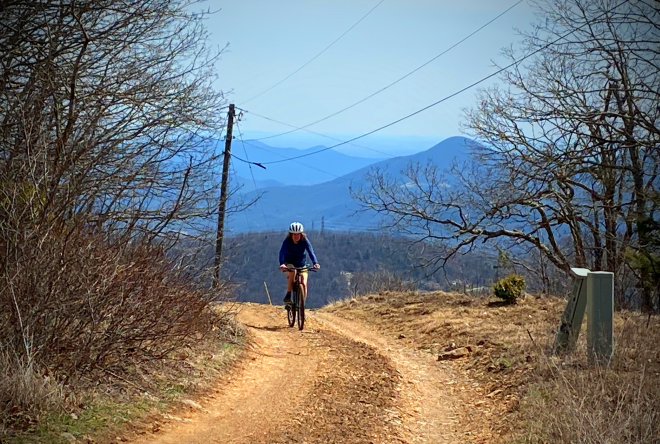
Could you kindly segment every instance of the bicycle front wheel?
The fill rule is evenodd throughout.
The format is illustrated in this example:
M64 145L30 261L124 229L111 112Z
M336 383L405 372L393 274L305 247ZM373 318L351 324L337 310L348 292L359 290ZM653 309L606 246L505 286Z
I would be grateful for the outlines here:
M297 289L299 290L298 313L298 326L299 330L303 330L305 319L305 295L303 290L301 286Z
M287 317L289 327L293 327L295 323L296 317L296 312L295 307L291 306L288 305L287 307L286 305Z
M299 289L298 286L294 285L292 290L291 301L292 302L290 306L287 306L287 314L289 325L289 327L293 327L295 323L297 311L298 311L298 304L300 297Z

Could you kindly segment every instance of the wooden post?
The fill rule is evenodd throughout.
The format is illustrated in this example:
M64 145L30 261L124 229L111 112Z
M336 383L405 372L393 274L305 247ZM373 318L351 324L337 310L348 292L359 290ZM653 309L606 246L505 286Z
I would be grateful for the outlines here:
M224 231L224 223L226 207L227 193L227 187L229 172L229 165L231 153L231 147L233 123L235 108L234 104L229 104L227 129L223 162L223 167L219 207L216 242L216 249L214 269L213 289L219 285L222 250Z
M269 294L268 288L266 283L264 280L264 285L265 289L269 302L269 303L272 307L272 302L271 298Z

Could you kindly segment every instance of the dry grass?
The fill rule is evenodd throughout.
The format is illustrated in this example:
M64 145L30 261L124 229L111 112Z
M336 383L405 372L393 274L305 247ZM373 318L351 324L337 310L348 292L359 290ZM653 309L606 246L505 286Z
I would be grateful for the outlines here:
M660 443L660 351L658 347L660 336L660 322L655 318L650 319L637 313L617 313L615 329L616 348L613 360L609 366L597 367L588 367L584 341L572 356L561 359L545 357L539 361L538 378L528 387L528 394L523 400L520 416L525 431L519 434L519 441L533 443L613 443Z
M35 420L28 412L43 411L60 411L64 392L62 385L49 376L38 370L34 361L26 362L5 350L1 350L0 355L0 398L1 402L0 407L0 436L8 434L11 426L24 425Z
M647 326L648 317L636 313L620 312L615 314L615 357L609 367L592 368L587 365L584 324L577 351L571 355L560 358L551 356L551 348L565 300L557 297L535 297L528 295L516 305L506 305L492 298L477 298L440 292L426 293L385 293L337 302L325 309L342 316L361 321L416 348L433 354L468 345L472 351L467 357L442 363L465 376L465 384L477 384L484 396L465 405L464 425L467 429L486 417L493 436L485 442L575 443L660 443L660 322L654 317Z
M152 430L155 424L166 422L171 416L190 409L185 401L203 396L214 390L220 378L227 373L227 366L242 356L244 333L237 323L237 329L228 343L224 324L215 329L215 334L186 349L179 350L160 360L148 361L126 359L124 369L90 375L77 380L75 386L58 383L36 372L30 374L29 369L12 367L14 379L0 382L0 396L15 403L21 399L22 403L3 413L0 430L0 442L14 444L51 444L68 443L72 436L80 442L93 442L97 444L115 443L118 436L128 440ZM9 385L24 381L23 385Z
M30 237L21 246L21 260L7 264L0 275L0 378L0 441L5 442L12 436L46 436L53 430L70 429L70 419L62 423L61 415L83 416L91 406L141 403L145 405L171 400L170 394L192 393L215 360L196 362L198 356L216 355L228 343L236 343L243 332L233 319L230 306L220 309L214 307L215 301L226 296L226 289L207 290L198 285L189 270L172 261L161 247L145 241L125 242L107 235L80 230L64 236L48 232L40 243ZM112 419L112 409L105 409L105 415ZM132 414L126 414L119 422L124 423Z

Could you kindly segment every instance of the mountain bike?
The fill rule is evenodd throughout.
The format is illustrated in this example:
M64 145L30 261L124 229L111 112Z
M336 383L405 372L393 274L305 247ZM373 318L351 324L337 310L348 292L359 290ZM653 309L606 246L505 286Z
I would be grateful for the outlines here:
M306 295L301 282L301 272L310 270L316 272L317 270L307 265L300 267L291 267L287 268L287 271L295 273L291 297L291 304L286 306L288 323L289 327L293 327L297 318L299 330L303 330L305 318L305 303Z

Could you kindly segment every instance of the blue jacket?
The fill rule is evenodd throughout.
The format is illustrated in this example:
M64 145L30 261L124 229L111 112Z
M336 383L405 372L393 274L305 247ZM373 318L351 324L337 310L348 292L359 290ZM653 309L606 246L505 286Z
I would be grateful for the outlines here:
M301 239L296 245L291 238L287 237L283 243L279 253L279 261L280 265L285 264L291 264L296 267L301 267L305 265L306 257L306 252L308 252L313 263L313 264L317 264L318 262L311 244L307 238L303 240Z

